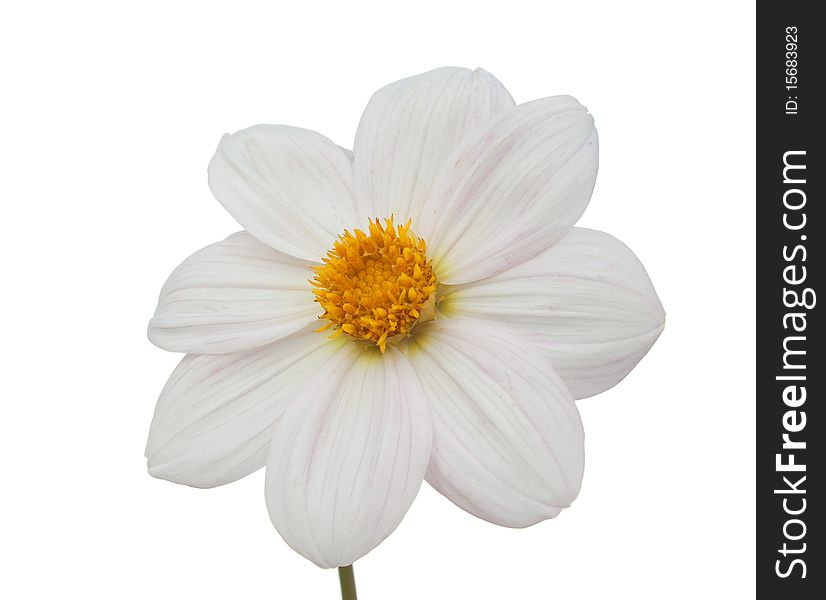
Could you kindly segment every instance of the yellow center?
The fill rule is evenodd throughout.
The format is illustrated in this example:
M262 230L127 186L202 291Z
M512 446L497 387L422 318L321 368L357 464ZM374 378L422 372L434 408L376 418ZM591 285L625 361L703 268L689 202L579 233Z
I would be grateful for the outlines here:
M437 286L431 263L426 257L426 243L410 232L411 221L395 227L392 216L382 226L379 220L370 221L367 233L357 229L352 233L345 230L323 260L324 264L313 268L316 274L313 280L315 299L325 311L320 317L330 321L322 330L337 326L334 337L345 333L355 338L374 342L384 353L388 339L408 333L424 311L432 310L432 301L428 302Z

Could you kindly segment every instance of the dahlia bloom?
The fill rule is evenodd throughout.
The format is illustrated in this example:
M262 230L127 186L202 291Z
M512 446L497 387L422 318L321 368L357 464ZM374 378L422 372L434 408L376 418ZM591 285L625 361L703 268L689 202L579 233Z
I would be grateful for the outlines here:
M391 84L373 95L359 123L352 154L312 130L263 124L223 137L209 166L210 190L245 230L192 254L165 282L148 332L152 342L164 349L187 353L166 384L158 401L147 445L148 469L153 476L205 489L235 481L266 465L266 502L273 525L292 548L322 568L349 565L375 547L397 527L424 480L460 507L488 522L521 528L556 516L577 497L583 472L583 428L574 400L602 392L620 381L651 347L664 326L664 311L642 265L628 248L608 234L573 227L589 201L597 173L598 143L592 117L573 97L552 97L517 105L498 80L483 70L442 68Z

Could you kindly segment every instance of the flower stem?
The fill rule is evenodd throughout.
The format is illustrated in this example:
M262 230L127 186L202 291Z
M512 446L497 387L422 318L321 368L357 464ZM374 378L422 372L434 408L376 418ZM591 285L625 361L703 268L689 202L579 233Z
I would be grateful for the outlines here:
M349 565L350 566L338 567L341 590L342 600L357 600L357 598L353 566Z

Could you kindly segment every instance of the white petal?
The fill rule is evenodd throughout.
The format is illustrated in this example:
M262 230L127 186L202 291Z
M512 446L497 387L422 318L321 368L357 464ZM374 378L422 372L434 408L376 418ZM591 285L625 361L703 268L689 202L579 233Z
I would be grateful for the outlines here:
M352 164L354 157L353 152L349 149L342 147L340 147L342 152L344 153L347 160Z
M146 450L150 475L196 487L212 487L225 484L246 476L264 465L273 429L290 403L312 401L312 397L303 393L307 383L324 371L323 367L343 346L344 340L330 340L322 333L303 331L270 345L244 352L216 355L186 355L172 374L158 401Z
M198 251L177 267L163 286L155 314L149 325L149 339L157 345L171 351L212 354L238 351L264 345L295 332L313 322L320 311L307 280L312 277L311 264L277 252L245 232L239 232L222 241Z
M397 222L404 223L409 216L414 219L413 230L420 234L417 221L424 201L437 175L450 153L468 135L497 114L512 107L514 103L507 91L496 78L484 71L447 67L431 71L390 84L374 94L367 106L360 122L354 144L355 164L355 182L360 210L363 217L385 218L394 213Z
M313 380L309 398L293 405L280 421L274 435L267 465L266 496L271 520L286 542L295 550L319 566L325 568L349 565L370 551L396 528L418 492L426 468L431 446L431 422L420 386L408 363L397 350L389 348L385 355L352 342Z
M429 483L461 508L485 520L511 527L524 527L555 516L572 502L580 489L584 460L582 424L573 399L562 381L542 357L528 353L522 340L486 323L441 319L419 326L409 344L408 357L426 393L433 417L433 449L426 477Z
M346 152L322 135L308 130L280 125L259 125L223 137L209 166L209 184L214 195L242 226L259 240L277 250L305 260L319 261L344 229L358 224L352 192L352 167Z
M664 327L665 313L652 284L643 266L631 250L614 237L598 231L575 228L568 235L537 257L499 275L455 289L444 288L445 297L439 307L445 314L459 318L478 318L505 323L523 333L543 349L576 398L583 398L602 392L622 380L649 350Z
M449 284L467 283L495 274L531 258L565 235L585 210L594 186L598 165L598 141L592 118L574 98L561 96L522 104L488 123L451 157L427 199L421 231L428 243L440 281Z

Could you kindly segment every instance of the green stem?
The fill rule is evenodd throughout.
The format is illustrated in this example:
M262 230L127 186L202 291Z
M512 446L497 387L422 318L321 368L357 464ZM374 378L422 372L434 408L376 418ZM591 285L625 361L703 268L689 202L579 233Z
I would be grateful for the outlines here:
M357 598L353 566L349 565L350 566L338 567L341 590L342 600L357 600Z

